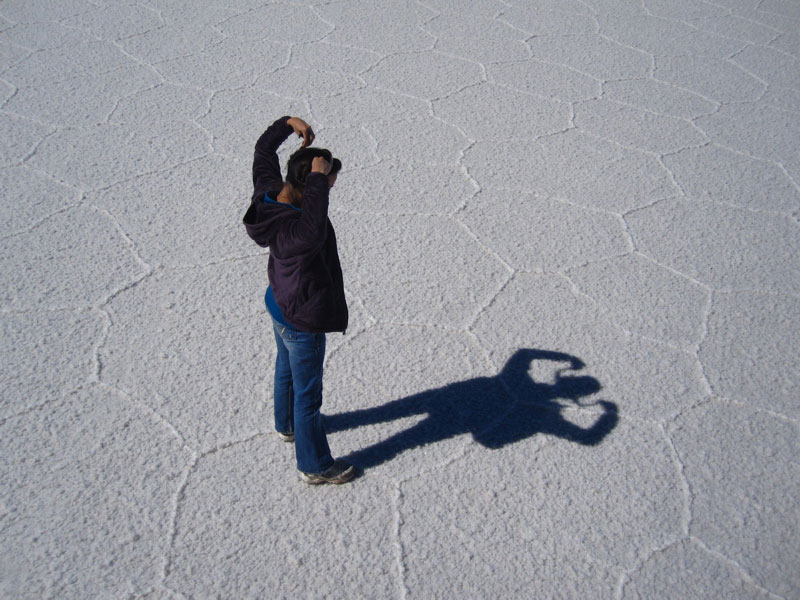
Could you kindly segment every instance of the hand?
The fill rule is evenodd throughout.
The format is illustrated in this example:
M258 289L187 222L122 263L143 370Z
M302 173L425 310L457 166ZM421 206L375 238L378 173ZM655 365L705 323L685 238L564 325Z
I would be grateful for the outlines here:
M308 146L313 142L315 135L311 127L306 122L299 118L295 117L291 117L287 120L287 124L291 126L295 133L299 136L303 138L302 149Z
M317 156L312 159L311 172L322 173L326 175L330 172L332 166L323 156Z

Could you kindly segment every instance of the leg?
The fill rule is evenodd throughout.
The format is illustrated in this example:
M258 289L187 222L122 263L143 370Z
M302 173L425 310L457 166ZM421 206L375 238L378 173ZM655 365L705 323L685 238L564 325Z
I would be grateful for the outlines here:
M346 461L365 469L379 465L392 459L403 452L452 437L449 432L437 431L434 423L430 417L407 429L399 432L371 446L360 449L345 457Z
M298 469L303 472L317 474L324 472L334 464L328 444L321 413L323 364L325 351L325 335L308 333L279 326L278 333L287 348L292 377L294 394L294 420L295 446Z
M288 350L281 337L278 329L281 325L273 321L273 328L277 349L277 353L274 376L273 394L274 402L274 418L276 431L286 434L294 433L294 402L293 383Z

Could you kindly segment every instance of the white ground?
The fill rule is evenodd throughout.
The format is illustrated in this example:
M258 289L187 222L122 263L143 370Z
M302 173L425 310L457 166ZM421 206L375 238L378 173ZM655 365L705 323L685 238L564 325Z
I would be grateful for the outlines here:
M0 4L2 347L0 435L0 595L4 598L800 598L799 451L800 395L800 3L790 0L448 0L357 2L3 0ZM267 255L247 238L241 220L251 192L249 176L254 141L273 120L288 113L306 118L345 165L331 199L351 310L351 329L328 337L325 404L332 448L367 468L348 486L311 488L297 480L292 449L272 432L271 368L275 350L264 305ZM513 355L523 362L498 376Z

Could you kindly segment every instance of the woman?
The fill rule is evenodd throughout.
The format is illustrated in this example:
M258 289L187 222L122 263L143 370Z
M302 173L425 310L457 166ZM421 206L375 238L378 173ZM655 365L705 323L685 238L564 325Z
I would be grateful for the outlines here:
M329 447L320 410L322 402L322 371L325 349L325 333L346 330L348 317L341 269L333 226L327 216L329 194L342 164L328 150L309 147L315 136L310 126L298 117L282 117L273 123L261 136L256 144L253 166L254 195L244 221L249 236L262 247L269 246L268 276L269 280L265 301L272 318L277 348L274 382L275 427L281 438L288 442L294 441L298 468L302 479L311 484L348 482L355 474L354 467L341 460L333 460ZM293 132L303 138L302 146L288 161L286 182L281 177L277 149Z

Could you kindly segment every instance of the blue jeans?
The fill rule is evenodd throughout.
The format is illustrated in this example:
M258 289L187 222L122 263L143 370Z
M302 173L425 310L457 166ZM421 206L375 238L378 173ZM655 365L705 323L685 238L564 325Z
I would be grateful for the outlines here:
M334 462L329 448L321 414L323 365L326 341L324 332L316 334L300 331L272 320L277 347L277 354L274 378L274 413L276 430L282 433L294 432L297 466L300 471L307 473L320 474L332 466Z

